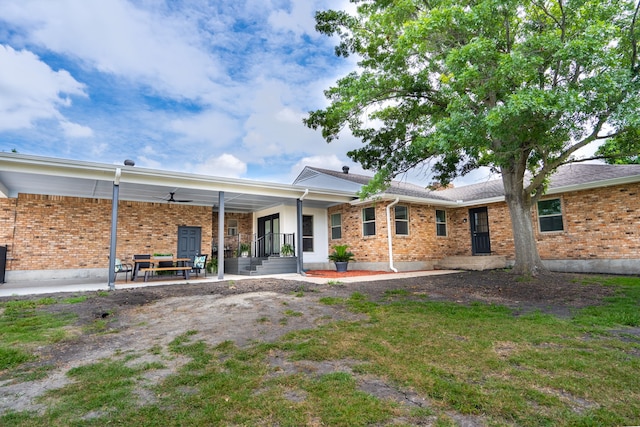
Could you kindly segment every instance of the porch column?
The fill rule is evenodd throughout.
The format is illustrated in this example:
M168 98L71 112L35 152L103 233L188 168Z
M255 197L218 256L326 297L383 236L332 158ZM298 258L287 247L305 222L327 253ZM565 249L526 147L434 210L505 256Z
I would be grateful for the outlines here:
M113 185L112 204L111 235L110 238L109 272L108 270L108 284L110 292L115 290L115 265L117 241L117 230L119 195L119 182L121 174L121 169L117 167Z
M219 191L218 203L219 207L218 224L218 251L217 255L218 259L218 279L224 279L224 217L225 213L224 202L224 191Z
M296 238L297 260L297 273L300 274L304 273L303 266L303 259L302 240L303 242L302 233L302 214L303 210L302 199L297 199L297 229Z

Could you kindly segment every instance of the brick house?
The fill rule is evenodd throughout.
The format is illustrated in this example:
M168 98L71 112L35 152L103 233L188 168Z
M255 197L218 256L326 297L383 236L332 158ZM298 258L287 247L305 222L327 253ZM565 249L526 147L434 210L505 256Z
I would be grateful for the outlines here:
M306 167L292 184L267 183L97 163L0 153L0 246L6 247L6 281L50 279L108 277L112 252L116 258L129 259L135 254L170 253L189 256L200 252L219 258L219 278L239 267L239 243L250 243L253 258L278 255L285 238L295 246L295 271L333 267L326 259L333 244L348 244L357 258L352 268L412 270L445 267L488 268L504 266L513 261L514 253L509 216L499 179L465 187L431 191L412 184L396 182L375 200L360 201L355 194L371 177L337 171ZM640 165L575 165L563 167L552 178L549 190L533 212L541 257L552 270L640 274Z
M515 254L509 212L506 204L501 179L495 179L478 184L432 191L409 183L393 182L390 188L372 200L360 200L328 208L330 244L348 244L362 268L379 268L383 266L403 270L441 268L494 268L512 264ZM553 271L640 274L640 165L571 164L561 167L551 178L548 190L533 211L538 249L545 265ZM341 172L308 167L296 179L295 184L314 187L359 189L371 177L349 173L347 167Z

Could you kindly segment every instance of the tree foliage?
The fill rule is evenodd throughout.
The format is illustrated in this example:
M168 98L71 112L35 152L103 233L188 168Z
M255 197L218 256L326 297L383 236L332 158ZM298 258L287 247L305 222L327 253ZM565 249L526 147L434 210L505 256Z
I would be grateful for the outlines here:
M513 217L513 207L526 211L544 191L548 177L558 166L573 161L575 151L593 142L615 137L614 141L628 141L637 150L639 141L628 136L638 134L640 127L640 107L636 33L637 6L630 1L619 0L350 0L358 5L356 15L334 10L317 12L317 31L340 38L335 53L340 56L357 55L359 68L325 91L330 106L310 113L304 122L309 127L322 130L323 137L330 143L347 127L365 145L348 153L349 157L376 172L376 178L366 191L377 191L396 176L429 160L437 180L444 183L481 166L488 166L502 174L507 202Z
M608 140L598 148L596 155L603 157L608 164L640 164L640 154L637 145L640 140L640 133L636 132L626 132L618 137Z

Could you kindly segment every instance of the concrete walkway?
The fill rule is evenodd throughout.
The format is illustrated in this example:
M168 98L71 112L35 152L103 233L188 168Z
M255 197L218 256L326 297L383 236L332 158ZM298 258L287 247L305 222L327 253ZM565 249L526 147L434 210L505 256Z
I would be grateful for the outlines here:
M331 281L346 283L381 280L400 279L410 277L434 275L449 274L459 272L454 270L430 270L428 271L419 271L392 273L381 275L362 276L338 278L325 278L305 276L296 273L256 276L233 275L225 274L224 280L219 280L217 276L193 277L186 281L184 279L168 280L156 279L146 282L117 281L115 285L116 291L120 289L133 289L151 286L178 285L187 285L191 283L210 283L222 281L239 281L252 279L273 278L303 281L318 284L324 284ZM109 291L108 281L102 280L75 279L67 280L58 280L31 282L17 282L0 284L0 297L31 295L64 292L102 291Z

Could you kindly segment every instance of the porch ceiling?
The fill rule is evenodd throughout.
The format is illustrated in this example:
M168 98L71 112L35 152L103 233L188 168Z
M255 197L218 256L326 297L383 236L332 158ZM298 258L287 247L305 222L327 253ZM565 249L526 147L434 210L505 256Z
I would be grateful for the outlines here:
M224 191L225 212L252 212L283 204L291 205L305 193L306 187L181 173L124 166L65 160L8 153L0 153L0 197L17 197L18 193L105 199L112 199L114 181L119 172L119 200L124 201L167 203L172 191L176 200L190 200L187 202L175 204L217 207L219 192ZM310 189L304 200L304 207L325 208L335 204L349 202L355 198L350 193L321 189Z

